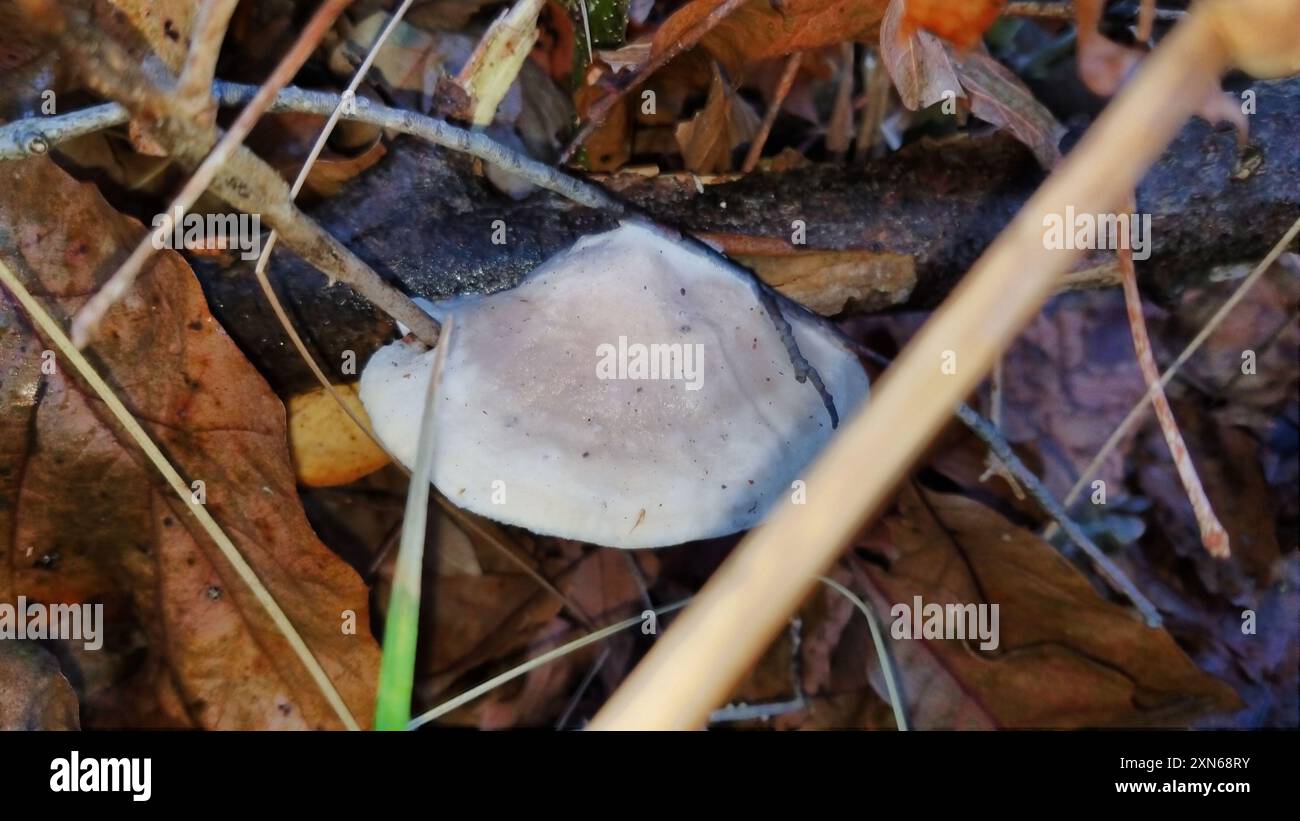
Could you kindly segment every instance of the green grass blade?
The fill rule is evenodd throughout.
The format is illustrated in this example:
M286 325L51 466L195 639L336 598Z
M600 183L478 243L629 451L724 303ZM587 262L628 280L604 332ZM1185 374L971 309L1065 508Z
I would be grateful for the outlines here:
M400 542L385 625L375 719L375 730L403 730L410 722L421 593L421 580L431 476L434 459L434 402L451 336L453 319L449 316L443 327L425 400L420 430L416 463L409 485Z

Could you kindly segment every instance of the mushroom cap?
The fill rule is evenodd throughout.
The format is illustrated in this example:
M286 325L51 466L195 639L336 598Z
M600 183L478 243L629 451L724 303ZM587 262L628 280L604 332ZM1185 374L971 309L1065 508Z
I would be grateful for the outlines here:
M540 533L622 548L662 546L729 534L755 525L833 434L829 416L812 382L796 382L789 354L746 273L653 227L627 222L613 231L585 238L540 266L514 289L490 295L457 297L432 306L433 315L456 319L435 403L433 484L454 503L479 514ZM362 370L360 395L379 438L403 464L414 466L423 404L436 353L415 342L398 341L379 350ZM868 396L867 374L833 329L801 310L785 311L801 353L818 370L844 418Z

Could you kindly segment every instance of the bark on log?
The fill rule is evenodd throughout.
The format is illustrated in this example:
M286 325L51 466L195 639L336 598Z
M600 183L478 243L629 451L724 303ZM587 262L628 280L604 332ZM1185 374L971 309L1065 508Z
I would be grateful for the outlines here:
M660 221L717 241L744 261L753 262L787 294L807 302L810 289L835 286L816 275L881 277L876 290L855 281L856 295L840 307L851 313L885 306L928 307L940 301L1043 179L1031 154L1006 137L994 136L920 144L863 166L824 165L777 173L756 173L699 190L678 180L650 179L619 186L624 197ZM613 218L541 191L517 203L493 191L465 159L402 137L383 162L313 214L324 227L377 270L415 294L433 299L510 288L541 262L582 236L612 227ZM1152 215L1152 257L1140 269L1146 294L1167 304L1218 265L1252 261L1264 254L1300 212L1300 79L1256 84L1251 153L1242 161L1232 132L1192 121L1138 188L1138 211ZM342 284L327 288L320 274L288 253L277 251L270 269L273 281L321 364L342 383L357 378L342 368L353 351L358 372L374 349L394 336L394 324ZM222 269L202 261L195 263L215 315L281 393L296 392L316 384L279 327L245 262ZM805 223L807 246L789 245L795 219ZM798 272L798 282L781 284L782 271ZM506 242L495 244L492 235L503 226ZM826 265L837 260L847 266L837 273ZM813 252L840 252L840 256L807 257Z

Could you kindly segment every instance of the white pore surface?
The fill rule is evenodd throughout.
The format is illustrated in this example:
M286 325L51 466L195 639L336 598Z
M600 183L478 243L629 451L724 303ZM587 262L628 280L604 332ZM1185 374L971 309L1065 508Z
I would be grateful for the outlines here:
M783 494L832 434L829 417L813 384L796 382L786 349L750 284L737 272L651 228L629 223L615 230L586 238L537 269L515 289L488 296L463 297L437 304L434 315L454 314L455 324L436 403L434 485L456 504L487 517L542 533L623 548L662 546L731 533L754 526ZM360 395L380 440L407 466L415 465L421 412L436 352L399 341L379 350L362 371ZM801 352L819 371L845 420L868 395L868 379L858 362L831 333L809 319L788 312ZM686 379L600 378L603 344L617 350L621 336L627 343L701 345L696 391Z

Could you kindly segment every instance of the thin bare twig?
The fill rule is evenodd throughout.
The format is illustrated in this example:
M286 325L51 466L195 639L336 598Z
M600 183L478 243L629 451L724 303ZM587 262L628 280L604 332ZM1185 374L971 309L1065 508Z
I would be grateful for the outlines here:
M868 49L862 61L861 69L863 85L865 90L865 100L855 143L855 157L858 162L868 162L879 140L881 127L888 105L893 85L877 49Z
M606 209L618 214L624 207L601 187L579 179L501 145L482 132L470 131L415 112L383 106L365 98L357 98L354 110L350 108L341 113L341 119L363 122L419 137L431 143L476 157L587 207ZM339 94L289 88L280 93L269 109L272 113L281 112L314 113L328 116L337 106ZM255 87L240 84L219 82L215 84L220 105L236 105L244 101Z
M854 56L855 46L851 41L840 44L840 63L833 106L830 118L826 125L825 140L826 149L833 159L838 161L843 159L849 148L853 130L853 87L856 73Z
M760 127L749 148L741 169L743 173L749 173L757 166L764 146L784 101L792 86L803 56L803 52L795 52L788 57Z
M1131 245L1127 236L1120 243L1118 254L1127 314L1136 357L1147 385L1152 389L1153 408L1185 491L1192 506L1204 546L1209 553L1217 558L1227 558L1230 554L1229 537L1213 510L1191 458L1173 412L1159 380L1159 370L1154 358L1145 322ZM1128 213L1137 213L1133 198L1131 195L1127 205Z
M1159 378L1136 403L1081 474L1063 501L1067 508L1075 502L1082 491L1120 441L1129 435L1157 391L1167 385L1188 360L1204 343L1242 299L1250 289L1269 269L1287 249L1300 233L1300 219L1298 219L1229 297ZM1044 537L1051 537L1050 527Z
M221 46L231 17L239 0L204 0L196 19L191 36L191 45L175 91L181 104L192 106L197 111L213 110L210 91L214 78Z
M1000 431L1002 427L1003 393L1003 357L998 357L994 363L990 379L991 387L989 402L989 419L994 430ZM986 456L986 469L978 479L982 483L995 476L1002 478L1008 485L1018 499L1024 499L1024 493L1015 477L1002 462L991 447Z
M498 143L482 132L473 132L418 113L383 106L365 98L355 98L355 109L349 107L340 113L340 119L370 124L418 137L434 144L471 155L584 206L621 213L625 207L600 187L566 174ZM58 143L127 122L131 114L122 104L110 103L58 116L26 118L0 127L0 160L16 159L43 153ZM309 113L329 116L340 107L341 95L289 87L280 91L268 109L270 113ZM252 98L259 87L218 81L213 85L220 106L240 106Z
M555 725L555 730L563 730L567 725L582 698L612 654L608 646L602 648L600 655L574 691Z
M55 146L63 142L126 123L130 120L130 113L125 107L117 103L107 103L57 116L24 118L0 127L0 161L18 159L46 154Z

